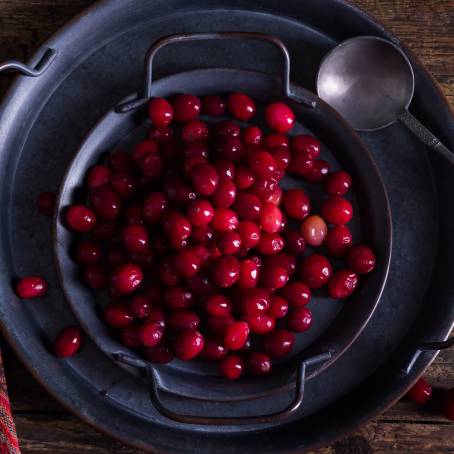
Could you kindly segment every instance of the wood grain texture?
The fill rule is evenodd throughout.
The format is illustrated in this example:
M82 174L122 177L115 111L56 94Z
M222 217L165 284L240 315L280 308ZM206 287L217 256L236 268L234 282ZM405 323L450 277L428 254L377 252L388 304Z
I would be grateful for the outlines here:
M3 346L11 399L23 452L56 454L71 453L140 453L100 433L67 412L63 407L49 396L32 378L7 347ZM352 0L352 3L370 13L409 46L421 59L437 80L452 105L454 105L454 0ZM331 446L317 451L317 454L326 454L411 453L443 453L454 452L454 425L441 417L436 405L420 408L410 402L400 402L375 421L370 423L355 434ZM11 58L26 59L39 44L74 15L93 2L92 0L0 0L0 61ZM454 350L441 353L426 374L430 381L440 389L454 387ZM0 96L8 84L6 79L0 79Z

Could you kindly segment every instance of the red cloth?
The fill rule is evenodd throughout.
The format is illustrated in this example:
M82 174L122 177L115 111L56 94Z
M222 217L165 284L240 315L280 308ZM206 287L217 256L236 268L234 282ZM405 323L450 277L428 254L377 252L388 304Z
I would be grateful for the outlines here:
M20 449L14 422L12 415L11 408L8 396L6 380L3 365L3 361L0 352L0 454L20 454Z

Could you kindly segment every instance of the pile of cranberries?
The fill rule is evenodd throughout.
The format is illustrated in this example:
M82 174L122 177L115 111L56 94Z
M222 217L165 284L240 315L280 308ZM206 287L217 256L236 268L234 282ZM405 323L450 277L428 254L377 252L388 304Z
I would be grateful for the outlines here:
M287 135L295 124L294 112L280 101L267 105L264 114L269 133L248 122L256 115L256 102L244 93L233 93L226 97L210 96L201 99L189 94L178 95L171 100L152 98L148 106L150 125L147 139L137 144L132 153L114 152L104 163L91 167L86 176L87 203L69 206L64 214L67 226L81 235L74 249L74 259L81 265L84 283L93 289L110 291L111 301L103 310L104 321L117 331L120 339L126 346L139 349L150 362L167 363L175 357L186 361L197 357L219 361L220 371L227 378L236 379L246 371L256 375L270 373L273 360L287 356L294 346L295 334L309 330L313 316L307 307L313 292L325 287L332 298L341 299L349 297L359 284L359 275L373 271L375 264L374 252L366 245L353 245L351 232L347 226L353 215L352 204L344 197L351 185L350 175L343 171L330 172L330 163L320 158L320 142L310 135ZM316 214L308 194L301 187L285 190L279 184L288 173L323 187L325 195ZM44 284L31 281L17 288L19 295L25 297L36 295ZM47 195L37 201L44 214L52 210L53 198ZM70 327L68 352L76 343ZM336 260L336 271L328 256Z

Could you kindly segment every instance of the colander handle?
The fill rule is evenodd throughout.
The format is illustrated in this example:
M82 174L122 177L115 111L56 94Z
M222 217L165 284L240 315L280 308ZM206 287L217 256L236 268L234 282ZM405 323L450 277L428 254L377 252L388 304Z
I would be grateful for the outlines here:
M258 424L275 422L285 420L297 411L300 407L304 398L304 391L306 379L306 370L308 366L314 365L328 360L333 356L329 351L306 359L299 363L296 373L296 393L294 399L286 408L270 414L252 416L224 417L200 416L176 413L164 405L160 397L161 385L161 378L157 369L150 363L133 358L121 353L115 354L115 359L129 365L136 367L145 368L150 385L150 397L153 404L160 413L170 419L181 423L203 425L227 425L250 424ZM172 396L183 397L173 392ZM209 402L216 402L213 399Z
M15 60L11 60L0 63L0 73L7 72L11 72L16 71L24 75L31 77L37 77L45 72L56 57L56 50L48 48L38 63L33 67L23 63Z
M233 39L263 41L271 44L278 48L282 56L283 61L282 74L282 85L283 91L286 97L294 98L290 91L290 58L288 50L282 41L277 37L263 33L253 32L214 32L210 33L190 33L170 35L162 38L155 42L149 49L146 55L145 64L145 78L142 97L138 99L119 105L115 110L120 113L125 113L135 109L147 102L150 98L152 94L153 72L153 65L155 57L158 51L164 47L172 44L191 41L222 40L228 40ZM313 102L309 100L305 100L298 97L298 101L313 108Z

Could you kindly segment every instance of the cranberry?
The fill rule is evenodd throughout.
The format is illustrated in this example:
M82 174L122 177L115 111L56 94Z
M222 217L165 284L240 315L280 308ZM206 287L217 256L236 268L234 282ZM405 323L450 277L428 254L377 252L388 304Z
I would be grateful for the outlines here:
M202 156L196 156L189 158L184 161L183 166L184 174L190 176L192 172L192 171L197 165L202 164L207 164L208 162L206 158Z
M250 249L254 247L259 243L260 237L260 230L256 224L251 221L244 220L239 223L237 231L241 238L241 242L242 248L246 249Z
M323 217L328 223L338 225L343 225L349 222L353 215L353 210L352 206L348 200L340 198L334 197L329 197L328 199L324 200L321 206L321 213Z
M54 192L43 192L38 195L36 202L37 207L41 214L45 216L51 217L54 211L55 203L56 196Z
M199 164L192 170L191 174L192 182L197 193L203 195L209 195L213 193L216 189L219 180L217 172L215 167L210 164Z
M83 205L73 205L68 208L66 215L66 220L69 227L73 230L80 232L88 232L94 229L96 222L96 215L90 209Z
M184 159L188 159L196 157L200 158L201 157L207 159L208 155L208 144L204 141L196 141L185 144L182 148L182 152Z
M310 328L312 323L312 314L310 310L305 307L298 307L293 309L288 316L287 323L288 328L292 331L298 333L304 332Z
M159 147L158 143L154 140L146 140L138 143L135 147L133 151L133 157L136 163L140 164L143 159L146 155L153 154L157 154L159 151Z
M413 385L413 386L408 392L406 396L414 402L421 405L427 402L431 398L432 394L432 388L430 384L422 377Z
M242 143L238 137L232 136L231 135L227 136L218 138L215 145L215 149L219 156L229 160L238 161L242 156L243 151L243 147Z
M205 320L205 324L210 331L219 336L224 336L226 329L236 321L233 316L229 314L225 316L216 316L208 315Z
M193 203L188 209L188 218L193 225L200 226L205 226L209 224L212 220L214 216L214 210L212 206L208 201L204 200L198 200Z
M219 159L214 164L218 173L218 174L220 181L227 179L229 180L233 180L235 173L235 167L234 163L230 160L224 159Z
M209 297L207 301L205 307L208 314L215 316L224 316L229 315L232 309L232 304L230 300L225 296L221 294L216 294Z
M213 221L211 222L211 226L215 231L220 232L226 232L234 230L238 227L239 223L238 218L235 212L228 208L219 208L215 210L214 215Z
M283 146L272 149L271 153L273 157L276 164L276 169L279 171L285 171L288 167L290 163L291 158L291 154L287 147L281 147Z
M444 401L443 410L444 414L449 420L454 421L454 389L449 389L446 393L444 397Z
M232 116L237 119L242 121L246 121L250 120L255 113L256 109L255 102L247 95L243 93L233 93L228 96L227 103L227 107Z
M178 332L188 330L194 330L198 328L200 324L200 319L198 315L194 312L185 310L171 312L168 318L168 323L169 329L174 332Z
M230 255L220 256L213 264L212 273L212 279L214 284L222 288L226 288L231 286L239 279L240 273L240 265L237 259Z
M279 206L281 202L283 194L283 190L279 187L276 187L275 189L266 195L263 199L264 202L268 202L276 206ZM282 214L283 219L284 218L284 214ZM281 226L282 228L282 224L281 222Z
M83 273L85 283L91 288L96 289L102 289L107 287L109 279L108 274L104 266L97 264L91 264L86 266L84 270L84 275Z
M46 281L42 278L38 276L29 276L21 279L18 283L16 287L16 292L19 297L23 299L29 299L44 296L47 292L48 286Z
M129 293L133 291L139 287L141 283L143 278L143 274L141 269L136 265L131 263L127 263L117 268L112 274L111 279L111 285L118 293L123 294Z
M82 240L78 242L76 249L76 258L79 263L86 264L90 264L97 263L101 259L102 255L102 250L99 244L95 242L88 240Z
M87 186L89 189L93 189L97 187L106 185L109 181L111 174L111 170L107 166L103 165L95 165L89 170L86 181L87 181Z
M234 137L238 138L240 135L241 129L239 125L233 121L229 120L223 120L215 125L213 132L214 135L218 137Z
M201 104L201 109L203 114L210 116L221 116L225 113L226 104L224 100L221 96L207 96L202 99Z
M144 348L142 351L146 359L152 363L163 364L168 363L172 361L174 356L169 346L166 342L162 342L156 346Z
M169 238L178 239L186 239L190 236L191 232L191 224L187 218L177 211L173 210L170 210L164 214L162 221L162 225L164 232Z
M265 258L265 267L280 267L287 271L288 276L292 276L294 274L296 267L296 259L295 257L285 253L278 253L280 254L271 255Z
M204 347L204 339L202 335L199 331L191 330L182 332L175 340L174 348L175 352L175 356L181 360L186 361L190 360L200 354Z
M143 212L143 208L141 204L137 203L133 204L126 207L125 212L126 223L131 225L134 224L141 225L144 223Z
M298 231L292 230L287 230L284 235L285 243L285 247L288 252L296 256L302 255L304 252L306 247L304 239L302 235Z
M146 296L142 295L135 295L131 300L129 304L129 308L134 318L139 318L139 319L147 317L149 315L151 308L151 302Z
M242 130L241 137L243 143L248 144L256 145L260 144L261 141L263 137L263 134L260 128L256 126L249 126Z
M140 162L140 165L143 175L151 179L156 179L160 177L162 173L163 167L163 161L160 155L156 153L152 154L150 153L143 156Z
M347 227L343 226L335 226L329 230L327 234L325 243L328 250L330 254L334 257L343 257L352 243L352 235L350 231Z
M83 335L79 327L75 326L67 326L60 331L54 341L53 347L54 353L57 357L61 357L61 358L74 356L73 355L80 349Z
M215 286L212 284L207 276L200 273L193 278L187 280L187 284L189 288L194 294L199 295L208 295L214 293L216 290Z
M207 140L209 133L208 126L205 122L198 120L192 120L184 125L181 132L182 140L185 142L191 142L201 140Z
M254 315L265 312L269 309L271 302L270 294L267 290L260 288L247 288L241 295L241 310L244 314L249 315Z
M117 173L112 175L111 180L111 185L120 198L125 199L125 200L131 198L137 190L137 183L135 179L131 175L124 173Z
M309 135L298 135L292 138L291 145L291 149L293 153L304 153L307 157L311 159L315 159L319 156L320 152L321 146L320 142L314 137Z
M201 354L205 359L212 360L219 360L225 357L227 353L227 349L222 345L222 343L212 338L205 338L204 347Z
M325 181L325 190L328 194L333 195L341 196L345 194L349 189L351 185L351 179L350 175L346 172L342 171L339 171L329 174Z
M234 178L234 182L238 189L242 189L240 190L246 189L251 186L254 182L254 177L250 169L244 166L239 165L236 169Z
M275 326L275 320L270 315L259 313L261 314L247 315L242 318L247 322L252 333L260 335L266 334L274 330Z
M109 325L115 328L121 328L126 326L133 322L133 315L130 309L127 305L120 303L111 303L104 307L103 313L103 317L105 322Z
M104 187L99 187L92 190L89 195L89 200L92 207L97 216L103 220L108 221L113 221L117 219L120 215L121 211L121 203L119 198L115 192L109 187L103 186Z
M286 300L280 296L276 295L272 295L271 300L271 304L267 314L271 317L278 319L282 318L286 316L288 311L288 304Z
M319 246L323 244L327 235L327 226L324 220L320 216L316 215L311 215L303 220L300 227L302 235L304 239L306 244L313 246Z
M133 173L135 169L135 166L131 155L123 152L117 152L110 155L109 160L109 166L113 172L120 172Z
M305 305L309 303L311 298L311 292L309 287L305 283L299 282L289 282L282 290L282 295L290 305L296 307L300 307Z
M246 342L249 334L249 325L243 321L239 321L227 327L224 338L224 345L227 349L234 350L238 350L242 348Z
M194 226L192 229L190 238L195 244L204 245L206 246L210 244L214 237L214 233L211 227L205 226Z
M284 329L280 329L272 332L268 334L264 337L263 344L263 351L267 354L272 358L279 358L287 355L292 350L294 343L294 335L289 331Z
M281 227L282 219L282 213L278 207L269 202L265 202L262 207L259 217L259 224L263 231L269 233L275 233L279 231Z
M182 94L175 98L172 104L174 114L174 118L176 122L184 123L192 120L196 118L199 114L201 110L201 103L199 99L193 95L189 94Z
M153 224L157 224L160 220L163 214L166 210L168 205L168 201L164 193L160 192L154 192L149 195L143 202L143 214L144 218L148 223Z
M295 120L295 116L292 110L285 104L281 102L276 102L267 106L265 113L265 119L269 127L275 131L282 134L287 132L294 126Z
M231 380L238 379L243 373L245 368L243 359L237 355L231 355L229 354L222 359L220 363L220 370L223 376Z
M262 254L267 255L275 254L283 250L284 244L283 238L279 234L275 233L262 233L259 241L256 247L258 252Z
M282 201L284 209L288 216L297 220L301 220L307 217L310 213L311 205L309 198L306 194L302 189L292 189L284 192Z
M261 352L251 352L247 358L246 364L247 366L247 370L253 375L259 376L269 374L272 368L272 364L271 360L268 355Z
M186 309L190 307L194 304L194 295L186 288L182 287L178 287L170 287L166 290L165 295L165 299L167 304L170 308L175 310L182 309Z
M240 262L240 274L238 282L238 287L243 288L248 288L255 287L257 284L259 276L259 267L256 262L251 259L245 259Z
M157 126L165 126L169 125L172 121L173 117L173 111L172 107L168 101L163 98L152 98L148 105L148 114L152 123Z
M329 280L331 276L332 272L332 267L330 263L327 258L318 254L314 254L309 256L305 257L301 265L300 272L300 276L301 280L307 284L311 289L316 289L321 287L325 285Z
M290 163L288 169L289 172L303 177L307 175L313 169L314 165L314 160L307 156L306 152L293 152Z
M227 179L223 179L225 180L220 181L215 192L212 194L211 199L214 205L218 208L227 208L231 206L234 202L236 197L236 188L233 182Z
M241 245L241 238L239 234L235 232L226 232L219 238L218 243L219 248L222 254L233 254L237 253L240 249Z
M346 298L351 295L356 288L359 282L358 275L354 272L350 270L346 269L341 269L343 270L336 271L331 278L329 284L329 292L330 296L337 299L341 299Z
M164 328L166 327L166 318L164 313L162 309L158 307L152 307L149 312L147 319L158 323L159 324Z
M122 239L123 245L127 251L134 253L139 253L147 249L148 243L148 234L144 227L136 224L132 224L125 227L122 232Z
M262 206L260 199L256 195L245 192L242 192L237 195L233 208L234 207L240 219L253 220L259 216Z
M375 267L376 260L375 255L372 250L368 247L363 245L359 245L353 246L348 250L347 258L347 262L350 267L356 272L361 274L365 274L371 272Z
M261 275L261 279L262 285L266 288L273 289L273 290L282 288L286 285L289 279L289 276L286 269L282 267L276 266L272 266L270 267L265 267Z
M266 179L273 176L276 169L276 163L271 153L264 151L259 150L251 154L248 158L248 164L255 176Z
M168 198L170 202L179 205L186 206L193 202L196 198L196 194L188 184L182 179L178 177L170 177L165 181L164 186L164 191Z
M199 270L200 264L200 259L198 255L193 250L187 249L182 249L176 256L174 262L174 266L176 271L181 277L186 278L190 278L195 276Z
M161 144L164 144L169 142L172 138L174 134L174 130L170 127L168 126L160 126L152 125L148 131L148 135L149 139L153 140Z
M318 183L323 182L328 174L330 169L330 165L327 161L319 159L315 159L310 167L304 174L306 180L312 183Z

